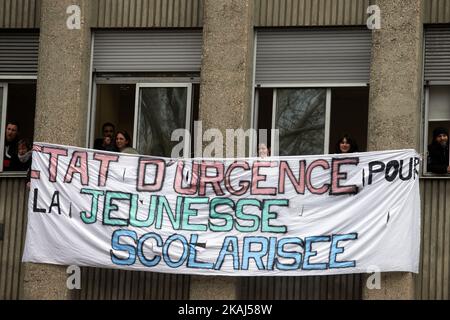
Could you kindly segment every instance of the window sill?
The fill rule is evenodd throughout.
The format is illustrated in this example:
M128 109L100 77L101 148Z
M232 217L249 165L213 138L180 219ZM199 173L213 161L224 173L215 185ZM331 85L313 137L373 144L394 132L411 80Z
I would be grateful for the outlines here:
M439 174L427 173L423 173L420 177L420 179L435 179L442 180L450 179L450 174Z
M0 178L26 178L27 176L27 172L0 172Z

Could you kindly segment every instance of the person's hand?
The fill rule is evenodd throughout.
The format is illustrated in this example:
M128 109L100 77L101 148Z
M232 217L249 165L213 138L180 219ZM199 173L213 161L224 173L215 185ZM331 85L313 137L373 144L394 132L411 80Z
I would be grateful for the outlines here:
M447 169L447 173L450 173L450 166L448 166Z
M112 141L111 137L108 136L104 138L103 143L105 146L109 145L113 142Z

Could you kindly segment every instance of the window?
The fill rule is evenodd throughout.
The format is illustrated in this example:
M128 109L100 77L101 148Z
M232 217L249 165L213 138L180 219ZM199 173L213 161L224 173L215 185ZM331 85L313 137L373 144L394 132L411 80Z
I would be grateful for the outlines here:
M433 85L425 87L425 110L426 116L424 129L424 150L428 150L428 146L432 143L433 137L433 132L437 127L442 127L450 131L450 85ZM428 170L428 160L425 156L424 163L424 172L431 174Z
M198 119L199 90L199 84L191 82L184 82L185 78L172 83L156 82L149 83L150 79L141 79L137 80L131 79L109 79L97 79L95 104L93 109L92 132L90 142L92 148L95 144L95 138L100 139L104 123L111 123L115 126L115 130L125 130L130 134L134 148L141 154L156 156L171 157L173 147L184 142L183 151L183 156L193 156L193 139L188 140L172 141L172 133L177 129L186 129L192 132L193 122Z
M304 88L257 88L256 94L255 125L256 129L279 129L279 145L275 145L275 138L270 134L269 139L274 155L278 154L282 156L299 155L311 155L329 153L335 153L335 144L343 134L348 134L356 140L361 152L366 149L368 118L368 109L369 91L368 87Z
M22 172L28 170L30 161L24 162L27 158L22 155L19 160L18 147L17 143L21 140L25 140L30 148L33 142L34 136L34 125L36 98L36 80L11 80L0 83L1 129L2 127L1 138L1 154L3 160L0 165L0 172ZM17 134L11 135L6 134L7 126L12 123L18 123Z
M172 151L176 151L173 156L191 157L193 139L182 140L183 137L175 136L181 141L172 141L172 133L177 129L192 130L194 121L198 118L199 86L199 77L201 70L202 44L202 29L183 30L179 29L167 30L155 30L99 30L94 32L93 41L92 71L94 75L94 101L91 116L91 138L90 143L93 147L95 138L101 137L103 124L109 122L115 125L116 130L126 130L132 139L133 147L141 154L156 156L172 157Z
M178 129L190 129L191 110L192 84L140 84L137 88L138 98L136 109L135 132L136 142L136 146L140 153L158 156L171 157L172 149L179 143L176 141L172 141L172 133ZM190 154L190 141L185 141L184 149L186 154Z
M448 132L450 128L450 29L448 25L426 25L424 31L425 44L424 57L424 81L425 85L424 92L425 100L423 130L423 142L422 147L424 152L423 163L424 166L422 172L427 175L433 175L449 177L447 173L448 162L448 153L442 148L437 145L430 149L429 146L433 141L433 131L437 128L441 127Z

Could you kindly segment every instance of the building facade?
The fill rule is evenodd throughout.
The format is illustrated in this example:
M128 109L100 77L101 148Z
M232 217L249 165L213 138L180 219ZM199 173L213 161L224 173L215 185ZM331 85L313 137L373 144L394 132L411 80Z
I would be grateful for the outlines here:
M29 0L0 0L0 104L2 129L11 118L20 122L20 136L35 141L90 147L102 133L102 123L109 122L132 133L135 146L143 153L168 157L173 146L169 136L175 128L184 128L193 131L194 121L202 121L203 130L214 128L224 133L227 129L280 129L279 154L287 155L334 153L334 144L344 131L356 137L362 151L414 148L423 155L424 161L421 174L422 228L420 274L399 273L382 274L381 290L366 287L366 276L356 275L319 277L235 278L189 276L82 268L82 290L67 290L66 267L26 264L21 263L26 224L27 197L25 173L0 169L0 299L38 298L55 299L284 299L448 299L450 264L450 175L434 175L426 171L426 153L432 130L438 126L450 127L450 0ZM193 154L193 141L188 141L184 152ZM251 141L248 153L254 153L256 142ZM167 101L174 100L169 111ZM158 107L148 108L149 102Z

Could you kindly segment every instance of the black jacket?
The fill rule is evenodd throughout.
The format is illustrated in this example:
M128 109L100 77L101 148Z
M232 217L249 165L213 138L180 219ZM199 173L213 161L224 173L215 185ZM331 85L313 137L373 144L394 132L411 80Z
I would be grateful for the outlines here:
M15 141L9 142L5 141L4 157L3 162L3 171L16 171L19 162L17 154L17 140L13 140Z
M449 146L448 144L444 147L436 143L429 145L428 150L428 156L427 171L438 174L447 174L447 169L449 165Z

